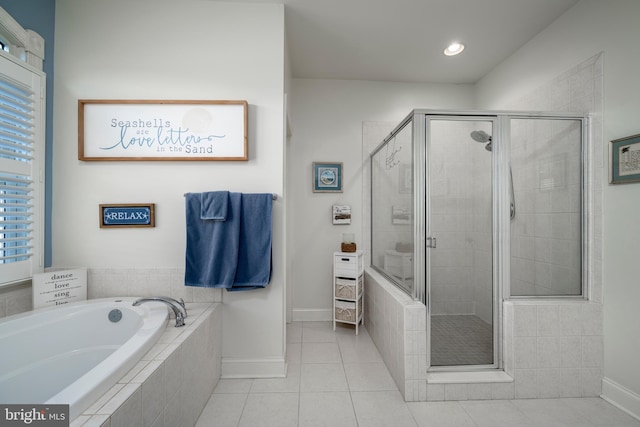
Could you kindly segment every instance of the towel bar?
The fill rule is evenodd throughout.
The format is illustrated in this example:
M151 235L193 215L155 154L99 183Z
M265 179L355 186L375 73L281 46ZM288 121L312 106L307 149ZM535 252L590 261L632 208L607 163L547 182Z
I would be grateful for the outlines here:
M273 193L272 196L272 200L277 200L277 196L278 198L277 194ZM186 196L187 193L186 193L182 195L184 196L182 197Z

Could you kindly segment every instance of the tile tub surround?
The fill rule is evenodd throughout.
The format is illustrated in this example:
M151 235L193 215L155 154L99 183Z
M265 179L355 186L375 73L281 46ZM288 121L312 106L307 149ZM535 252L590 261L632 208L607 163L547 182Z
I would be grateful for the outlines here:
M188 316L185 327L176 328L173 319L169 320L166 330L154 347L144 356L140 362L89 408L71 423L71 427L141 427L154 426L193 427L197 421L220 377L221 365L222 319L222 305L215 303L187 303Z
M0 289L0 318L13 315L32 310L32 297L31 282L28 281L23 283Z
M92 299L97 298L123 296L146 296L165 295L177 299L181 298L186 302L203 303L222 302L222 289L210 288L189 287L184 285L184 268L149 268L145 269L88 269L87 273L88 289L88 298Z
M136 297L164 295L177 299L181 298L188 303L201 303L222 302L222 289L189 287L184 286L184 268L110 269L87 269L87 287L88 299L94 299L108 297ZM31 281L25 282L0 289L0 318L33 310Z

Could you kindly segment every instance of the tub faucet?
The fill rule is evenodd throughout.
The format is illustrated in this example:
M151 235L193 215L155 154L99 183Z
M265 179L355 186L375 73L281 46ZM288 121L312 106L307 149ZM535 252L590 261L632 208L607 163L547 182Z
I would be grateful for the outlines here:
M137 306L145 302L156 301L165 303L168 307L172 309L175 315L176 321L175 327L185 326L184 320L187 316L187 313L184 301L181 299L179 301L169 297L159 296L157 297L149 297L141 298L137 300L133 303L133 306Z

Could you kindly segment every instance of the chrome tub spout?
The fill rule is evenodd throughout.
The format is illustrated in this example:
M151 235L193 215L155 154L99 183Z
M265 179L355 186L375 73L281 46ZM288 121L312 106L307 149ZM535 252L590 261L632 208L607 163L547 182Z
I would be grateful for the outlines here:
M157 297L149 297L141 298L137 300L133 303L133 306L137 306L145 302L156 301L165 303L168 307L172 309L175 315L176 321L175 327L185 326L184 318L187 318L187 312L184 301L181 299L179 301L169 297L159 296Z

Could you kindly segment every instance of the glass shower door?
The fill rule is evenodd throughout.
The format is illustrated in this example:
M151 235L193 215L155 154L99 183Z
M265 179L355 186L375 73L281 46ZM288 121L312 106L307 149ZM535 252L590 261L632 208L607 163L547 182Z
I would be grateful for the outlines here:
M440 117L427 119L427 203L427 237L426 272L430 341L430 366L495 366L494 299L493 268L492 158L494 119L485 117Z

